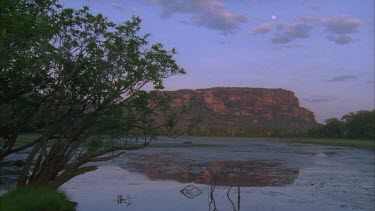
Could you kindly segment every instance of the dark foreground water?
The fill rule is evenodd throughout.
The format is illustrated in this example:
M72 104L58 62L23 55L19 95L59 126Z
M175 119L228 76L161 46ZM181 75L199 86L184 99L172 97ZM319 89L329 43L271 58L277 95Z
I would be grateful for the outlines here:
M127 210L140 211L151 210L155 211L174 210L188 211L211 210L316 210L375 210L375 167L373 151L339 147L286 143L274 141L235 139L212 139L185 138L177 140L163 140L155 142L149 147L143 150L128 152L113 161L101 164L98 170L77 177L70 181L61 188L69 195L72 201L78 202L78 210Z

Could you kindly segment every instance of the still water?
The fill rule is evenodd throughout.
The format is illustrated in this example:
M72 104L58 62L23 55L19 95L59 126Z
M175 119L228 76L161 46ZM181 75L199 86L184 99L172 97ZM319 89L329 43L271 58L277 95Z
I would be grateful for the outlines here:
M70 197L72 201L78 202L78 210L129 210L138 211L151 210L155 211L174 210L209 210L234 210L238 211L259 210L375 210L375 164L373 151L341 147L300 144L250 139L183 138L176 140L158 140L143 150L128 152L110 162L101 163L98 170L76 177L61 187Z

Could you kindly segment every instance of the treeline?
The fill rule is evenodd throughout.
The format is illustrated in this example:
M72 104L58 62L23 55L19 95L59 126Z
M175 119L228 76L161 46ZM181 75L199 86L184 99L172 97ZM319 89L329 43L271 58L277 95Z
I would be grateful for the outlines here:
M187 135L198 136L212 136L235 137L304 137L327 138L348 138L355 139L357 138L374 139L375 135L375 110L371 111L360 111L344 115L341 119L333 118L325 120L325 124L318 124L311 128L280 128L266 127L240 126L228 125L220 126L216 125L208 126L199 126L190 131Z
M300 129L286 128L260 127L242 127L231 125L227 126L199 126L190 131L189 131L187 135L198 136L211 136L234 137L285 137L294 136L297 134L302 134L304 130Z
M344 115L341 119L331 118L325 120L324 124L318 124L311 128L279 128L263 126L264 127L225 125L212 125L204 126L198 125L189 130L186 135L195 136L208 136L231 137L302 137L325 138L342 138L359 139L357 138L371 139L375 139L375 110L371 111L362 110L357 112ZM39 131L38 127L32 127L26 124L20 129L23 132Z
M340 138L349 138L354 139L358 138L375 139L375 110L371 111L362 110L355 113L350 113L345 115L340 119L335 118L331 118L326 120L324 125L319 125L315 127L311 128L306 132L306 136L311 137L317 137Z

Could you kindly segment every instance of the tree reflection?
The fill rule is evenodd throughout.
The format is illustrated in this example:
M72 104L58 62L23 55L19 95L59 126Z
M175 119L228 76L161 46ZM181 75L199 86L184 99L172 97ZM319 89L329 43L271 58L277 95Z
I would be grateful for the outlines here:
M216 179L215 172L221 172L223 167L223 165L207 165L207 170L210 174L211 181L210 186L209 199L210 197L209 206L209 211L218 211L216 204L216 202L214 196L214 192L216 188ZM237 187L237 209L233 201L230 197L230 192L233 187L234 186L230 186L227 191L227 198L231 205L232 205L233 211L240 211L240 190L241 186L239 185ZM238 180L242 171L241 165L238 165L234 172L237 172L237 174L234 174L234 179L232 178L236 184L241 184L236 180ZM211 205L213 206L211 210Z
M233 201L231 200L230 195L230 190L233 188L231 187L230 186L227 192L227 197L230 202L232 206L234 211L237 211L237 209L236 209Z
M216 181L215 176L213 172L215 170L211 169L215 167L215 166L208 165L207 168L207 172L209 173L210 181L210 188L209 199L210 197L209 206L209 211L211 211L211 204L213 207L212 211L217 211L216 202L214 196L214 192L216 188Z

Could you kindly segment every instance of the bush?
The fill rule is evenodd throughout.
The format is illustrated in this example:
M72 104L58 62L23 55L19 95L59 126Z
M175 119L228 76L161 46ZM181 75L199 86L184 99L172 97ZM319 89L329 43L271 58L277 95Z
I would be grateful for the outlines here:
M51 210L66 211L74 211L76 204L72 202L68 201L68 197L62 192L56 189L46 186L35 188L20 188L9 192L0 197L0 210L25 211L47 211Z

